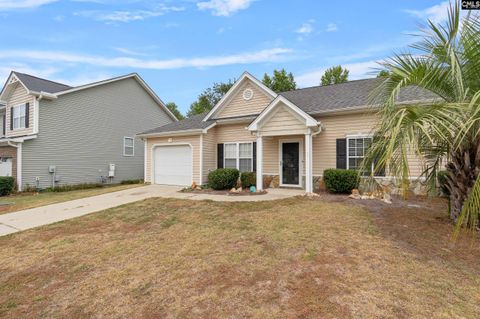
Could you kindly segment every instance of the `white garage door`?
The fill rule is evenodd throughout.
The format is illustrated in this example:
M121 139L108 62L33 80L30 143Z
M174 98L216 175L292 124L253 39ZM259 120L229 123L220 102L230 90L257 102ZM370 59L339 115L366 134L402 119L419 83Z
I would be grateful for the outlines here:
M190 146L186 145L174 145L170 146L161 146L154 149L154 183L159 184L189 186L192 182L192 151Z

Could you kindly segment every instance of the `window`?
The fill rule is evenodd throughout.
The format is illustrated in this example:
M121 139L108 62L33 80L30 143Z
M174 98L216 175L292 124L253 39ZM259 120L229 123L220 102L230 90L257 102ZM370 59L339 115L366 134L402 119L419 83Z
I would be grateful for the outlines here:
M124 137L124 142L123 147L124 145L124 150L123 155L126 156L134 156L134 138L128 137Z
M363 160L372 142L372 137L352 137L347 139L347 169L351 169L356 170L360 169ZM361 173L368 176L371 172L372 168L367 171Z
M21 129L26 127L26 106L24 103L23 105L19 105L12 108L11 110L13 113L13 129Z
M253 143L225 143L224 146L224 168L235 168L242 172L251 172L253 169Z
M240 172L251 172L252 170L253 147L252 143L239 143L239 168Z
M225 144L224 149L224 153L225 163L224 167L227 168L237 168L237 144Z

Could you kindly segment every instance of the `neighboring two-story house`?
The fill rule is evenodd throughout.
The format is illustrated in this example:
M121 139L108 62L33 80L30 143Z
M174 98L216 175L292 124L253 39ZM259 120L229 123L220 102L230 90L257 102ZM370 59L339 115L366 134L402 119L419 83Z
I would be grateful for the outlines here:
M372 138L372 131L377 120L375 108L369 106L369 93L383 80L378 78L353 81L341 84L305 88L277 94L248 73L244 73L228 92L209 113L168 124L144 132L138 135L147 141L145 160L146 181L161 184L189 185L193 182L203 184L207 182L208 173L218 168L227 167L256 172L258 190L270 186L298 187L310 192L321 185L321 178L324 170L330 168L358 169ZM420 103L438 98L427 90L412 86L401 90L398 100L398 104ZM413 179L421 175L423 168L421 160L412 154L410 158L410 172Z
M103 182L116 183L129 179L140 179L144 177L144 150L143 141L134 137L137 132L178 121L160 99L137 74L131 74L81 86L73 87L18 72L11 72L0 95L0 175L15 177L18 189L22 191L26 186L42 188L66 184L95 183Z

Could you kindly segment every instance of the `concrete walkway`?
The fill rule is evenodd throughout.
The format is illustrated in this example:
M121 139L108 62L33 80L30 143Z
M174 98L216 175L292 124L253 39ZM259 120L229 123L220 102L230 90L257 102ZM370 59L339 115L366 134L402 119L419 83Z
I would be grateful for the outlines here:
M148 198L157 197L197 200L203 200L226 201L232 202L239 201L255 201L274 200L286 198L304 194L304 190L284 189L269 189L267 194L263 195L249 196L232 196L207 194L181 193L179 187L158 185L149 185L95 196L19 211L0 215L0 236L6 235L24 230L65 220L85 215L91 213L130 203Z

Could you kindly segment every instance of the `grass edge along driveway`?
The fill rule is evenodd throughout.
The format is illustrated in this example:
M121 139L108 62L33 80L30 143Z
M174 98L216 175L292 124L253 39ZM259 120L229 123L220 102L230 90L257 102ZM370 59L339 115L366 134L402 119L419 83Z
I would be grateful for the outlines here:
M24 193L13 194L8 196L0 197L0 214L10 213L13 212L58 203L99 195L137 187L145 185L143 184L124 185L116 184L118 185L107 186L100 188L59 192Z

